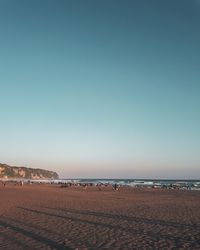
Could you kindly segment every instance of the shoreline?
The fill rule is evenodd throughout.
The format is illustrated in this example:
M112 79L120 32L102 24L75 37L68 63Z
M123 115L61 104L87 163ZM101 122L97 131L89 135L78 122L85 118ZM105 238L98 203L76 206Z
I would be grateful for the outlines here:
M11 183L15 183L16 185L20 184L23 185L24 183L33 184L42 184L61 185L61 187L82 186L82 187L95 186L102 187L107 186L111 186L114 188L128 187L137 188L141 188L164 189L172 189L189 190L193 190L200 191L200 180L170 180L164 179L166 180L158 179L36 179L14 178L6 178L4 179L0 178L0 183L5 184L10 182Z

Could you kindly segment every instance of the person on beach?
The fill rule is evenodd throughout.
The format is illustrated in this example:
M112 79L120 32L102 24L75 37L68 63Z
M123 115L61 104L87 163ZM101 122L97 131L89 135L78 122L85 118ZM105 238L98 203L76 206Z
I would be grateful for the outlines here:
M101 184L99 182L98 184L96 184L97 189L98 187L98 191L102 191L101 186Z
M119 189L117 184L115 183L113 187L114 190L117 191Z

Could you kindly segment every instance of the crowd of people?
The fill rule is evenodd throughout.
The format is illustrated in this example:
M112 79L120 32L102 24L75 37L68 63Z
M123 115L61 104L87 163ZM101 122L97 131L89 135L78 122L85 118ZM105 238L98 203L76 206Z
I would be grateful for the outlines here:
M89 187L95 187L100 191L101 191L105 188L111 187L112 189L116 191L120 189L118 188L121 187L117 184L112 184L114 185L101 183L94 184L96 183L76 183L71 182L67 183L60 183L61 186L59 187L64 188L77 187L81 187L85 189L87 189Z
M7 182L8 183L11 183L15 186L21 186L21 188L24 184L25 183L21 180L17 181L1 181L1 185L4 187L6 187Z

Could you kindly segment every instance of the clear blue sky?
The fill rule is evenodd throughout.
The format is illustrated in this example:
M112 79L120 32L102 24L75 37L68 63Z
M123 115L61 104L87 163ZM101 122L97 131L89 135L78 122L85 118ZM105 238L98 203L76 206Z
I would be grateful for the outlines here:
M61 177L83 177L178 178L200 178L200 0L169 0L165 1L155 0L89 0L28 0L0 0L0 161L13 165L21 165L51 169L57 171Z

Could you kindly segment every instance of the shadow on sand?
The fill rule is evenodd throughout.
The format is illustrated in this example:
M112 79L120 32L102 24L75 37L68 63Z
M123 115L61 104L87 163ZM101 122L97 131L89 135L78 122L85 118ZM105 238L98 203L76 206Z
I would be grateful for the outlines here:
M53 249L64 250L72 250L71 248L61 244L59 244L56 242L41 235L35 233L31 231L26 230L20 227L14 225L10 223L0 220L0 226L7 229L7 230L11 230L17 233L19 233L26 237L39 242ZM30 246L30 245L22 243L19 239L18 241L15 237L12 238L4 233L3 237L7 239L5 240L11 241L24 249L38 249Z
M20 207L18 208L28 212L44 215L50 217L54 217L67 220L70 220L76 223L90 224L95 227L105 227L112 230L123 232L127 234L131 234L135 236L139 236L143 235L145 237L150 237L152 241L156 242L160 240L171 240L176 248L182 247L183 242L183 238L190 246L190 248L200 246L200 241L198 237L200 233L200 225L194 225L178 223L169 222L160 220L125 216L123 215L119 215L109 214L97 212L81 210L69 209L65 209L49 208L45 207L44 209L53 210L57 213L53 213L48 211L42 211ZM131 228L123 227L122 224L114 225L110 222L106 223L101 221L89 220L82 217L77 219L77 214L81 216L95 216L99 218L107 218L114 219L118 222L120 220L127 220L131 226ZM147 230L145 229L144 224L149 224L157 227L155 231L151 229L147 226ZM130 223L136 223L138 227L133 227ZM175 230L177 234L173 234L173 230ZM64 215L59 212L65 213ZM141 223L143 226L140 228Z
M200 231L200 225L194 224L187 224L174 222L161 220L156 219L152 219L137 217L123 215L119 215L107 213L97 212L84 210L68 209L62 209L45 207L46 209L53 210L61 211L67 213L82 215L87 215L112 219L123 220L130 222L131 221L141 223L151 224L155 225L159 225L177 228L178 229L188 228L197 230L199 229Z

